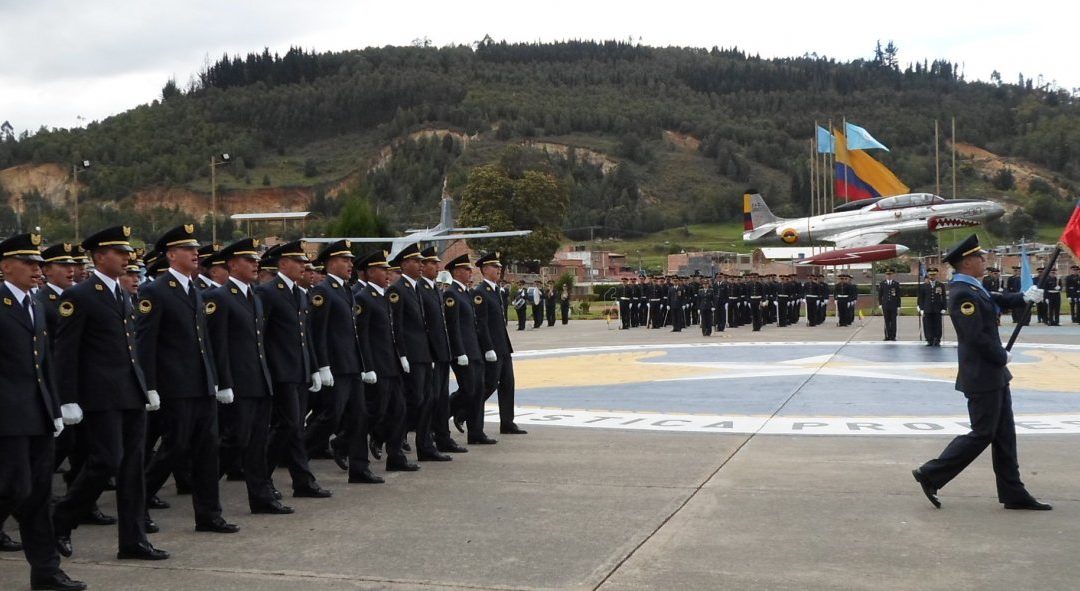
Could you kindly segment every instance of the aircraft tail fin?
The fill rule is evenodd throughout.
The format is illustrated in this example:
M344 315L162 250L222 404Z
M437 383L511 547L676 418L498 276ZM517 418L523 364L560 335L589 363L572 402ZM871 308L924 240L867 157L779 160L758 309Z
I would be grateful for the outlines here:
M775 223L778 219L771 211L768 207L763 198L756 190L750 189L744 195L744 231L750 231L760 227L771 223Z

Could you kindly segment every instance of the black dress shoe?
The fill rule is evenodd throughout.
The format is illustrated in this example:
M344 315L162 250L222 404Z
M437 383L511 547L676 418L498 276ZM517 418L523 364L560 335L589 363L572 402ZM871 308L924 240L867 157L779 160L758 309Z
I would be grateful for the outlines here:
M480 434L482 435L474 436L470 435L468 438L467 443L471 445L489 445L496 444L497 440L489 437L484 434Z
M87 585L83 582L72 579L61 570L53 574L44 576L31 576L31 591L79 591L87 589Z
M331 491L313 483L309 488L299 489L294 490L293 495L294 498L328 498L332 496L332 492Z
M348 453L346 449L340 449L336 446L332 446L333 456L333 462L343 471L348 471L349 465Z
M912 471L912 474L915 479L920 485L924 494L933 505L936 508L940 508L941 504L937 494L937 490L922 472L920 467Z
M115 491L117 486L115 478L109 478L106 482L104 489L104 491Z
M464 418L459 417L456 415L454 415L452 421L456 429L461 433L465 433L464 422Z
M20 542L11 538L6 532L0 530L0 552L17 552L22 551L23 548Z
M365 469L358 473L350 473L348 480L349 483L355 483L378 484L386 482L383 478L371 472L370 469Z
M147 509L153 509L157 510L170 508L171 506L168 502L161 500L158 496L154 495L149 498L146 503Z
M369 449L373 458L376 460L380 460L382 458L381 445L374 440L369 441Z
M277 500L282 500L283 496L281 492L271 485L271 489L273 497Z
M121 560L128 559L155 561L168 559L170 556L168 552L155 548L148 542L143 542L132 547L120 549L116 557Z
M226 522L222 517L218 517L209 522L203 523L197 523L195 529L198 532L205 532L229 534L236 533L240 530L239 526Z
M420 468L417 464L407 461L403 462L395 463L387 463L386 468L386 472L414 472L419 470Z
M73 555L73 548L70 536L70 534L56 536L56 548L58 553L67 559Z
M444 443L437 443L436 446L437 450L444 453L467 453L468 449L454 441L452 440Z
M147 518L145 521L145 533L160 533L160 527L151 519Z
M412 448L410 444L406 441L402 441L402 450L406 452L412 452Z
M117 518L103 514L99 509L93 509L85 515L79 520L79 524L96 525L101 525L103 526L117 524Z
M1049 504L1040 502L1033 498L1019 503L1005 503L1003 508L1011 510L1022 510L1045 511L1052 510L1053 507Z
M520 429L516 424L510 423L512 424L500 428L500 434L509 434L520 435L527 434L527 431Z
M418 452L418 461L428 461L445 462L452 461L452 457L436 450L424 452Z
M284 505L279 500L275 500L272 502L253 505L250 508L252 514L276 514L280 515L287 514L293 514L294 510L292 507Z

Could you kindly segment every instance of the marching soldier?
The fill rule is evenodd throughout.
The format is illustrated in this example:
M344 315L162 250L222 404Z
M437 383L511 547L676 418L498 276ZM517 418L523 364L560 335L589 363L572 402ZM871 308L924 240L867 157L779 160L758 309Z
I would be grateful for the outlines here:
M1065 278L1065 286L1066 296L1069 300L1071 319L1073 323L1080 323L1080 266L1073 264L1070 268L1071 273Z
M118 522L119 559L161 560L169 558L168 553L153 546L146 538L146 490L144 476L144 450L147 410L156 411L161 407L159 395L147 391L142 369L136 355L135 321L129 299L121 292L117 280L130 260L130 228L117 226L103 230L87 238L81 246L93 256L95 268L87 279L61 294L55 340L55 361L66 370L58 373L58 389L63 404L61 410L67 424L82 423L80 430L86 450L86 459L65 496L55 504L53 520L58 550L64 556L72 555L71 531L77 527L79 518L91 509L111 478L115 478Z
M277 274L254 290L262 301L265 317L265 348L272 381L273 407L267 455L268 476L272 477L273 470L279 465L287 466L291 478L294 498L329 498L333 493L319 485L310 469L303 438L303 421L307 411L307 392L318 392L322 386L307 326L308 301L298 284L308 260L299 240L278 246L264 255L277 257L269 261L264 258L265 267L276 267Z
M433 405L430 434L434 441L434 449L442 453L465 453L469 451L453 440L450 433L449 380L450 364L452 360L443 298L435 282L438 272L439 258L435 246L430 246L422 251L422 269L420 283L420 292L427 328L427 334L434 361L434 373L429 383Z
M50 516L54 454L54 438L63 432L65 423L53 380L52 361L44 306L29 294L41 278L40 235L20 234L0 242L0 267L4 278L0 291L4 309L0 313L0 332L5 336L0 341L0 405L5 410L0 416L0 516L13 515L19 524L23 552L30 567L31 589L79 590L88 588L82 581L71 580L61 567Z
M525 430L519 428L514 421L514 406L515 384L512 357L513 350L502 315L502 308L498 305L496 281L501 273L502 267L499 252L482 255L474 264L481 270L482 282L472 290L473 299L477 315L477 329L479 344L484 351L485 369L483 402L497 391L498 398L501 434L527 434Z
M472 268L467 253L448 261L443 268L452 275L452 282L445 291L443 297L449 343L453 362L452 366L458 387L450 396L450 410L456 428L464 433L463 424L467 425L468 430L467 443L480 445L495 444L496 440L484 434L484 401L485 357L479 343L477 313L479 306L475 301L470 291Z
M894 278L894 271L890 269L886 271L886 277L878 286L877 293L879 304L882 310L885 324L885 341L895 341L897 329L897 318L901 302L900 287Z
M232 399L233 421L229 442L222 441L222 471L227 466L238 466L246 484L249 508L253 514L292 514L294 509L283 504L274 496L267 463L266 451L273 405L272 380L266 359L264 315L261 298L255 294L253 283L258 273L259 257L256 249L259 243L249 237L222 248L219 255L229 273L229 277L222 286L211 290L206 294L206 308L215 310L207 319L216 375L221 399Z
M957 333L959 369L955 388L964 393L969 409L971 432L955 438L936 459L931 460L911 472L934 507L941 508L937 492L953 479L988 447L992 446L992 461L996 478L998 499L1006 509L1023 510L1051 510L1051 506L1032 497L1020 479L1014 423L1009 383L1012 376L1007 367L1012 355L1002 346L996 321L997 307L1022 307L1026 301L1039 301L1043 291L1034 286L1023 293L993 296L983 288L980 280L985 268L985 251L981 249L977 236L973 234L952 249L942 258L956 269L948 294L949 314Z
M929 347L938 347L943 333L942 316L947 313L947 297L945 284L937 280L938 269L934 268L929 268L924 283L919 286L917 301L917 306L923 328L924 337Z
M136 327L138 359L143 370L148 391L160 397L165 429L160 447L146 471L146 496L155 496L174 468L187 465L190 460L193 504L197 532L236 533L240 528L223 520L219 490L219 451L217 402L232 403L231 391L218 393L206 317L216 312L216 304L206 304L192 277L198 270L198 242L194 234L195 226L191 224L177 227L165 233L156 243L156 251L169 262L169 268L163 278L148 285L140 292Z

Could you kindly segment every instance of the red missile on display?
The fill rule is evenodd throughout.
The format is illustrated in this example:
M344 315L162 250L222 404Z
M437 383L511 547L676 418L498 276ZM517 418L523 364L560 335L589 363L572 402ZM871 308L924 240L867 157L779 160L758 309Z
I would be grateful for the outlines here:
M895 258L909 251L906 246L893 244L876 244L878 245L832 250L798 261L799 265L838 266L871 262Z

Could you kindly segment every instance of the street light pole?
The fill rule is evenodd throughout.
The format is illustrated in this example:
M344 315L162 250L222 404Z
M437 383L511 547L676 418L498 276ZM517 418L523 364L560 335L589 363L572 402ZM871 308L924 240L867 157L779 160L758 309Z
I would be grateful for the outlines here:
M89 168L92 163L88 160L84 160L78 163L72 165L73 174L74 214L74 222L75 244L80 243L79 212L79 208L78 197L79 193L78 180L78 173Z
M210 160L211 184L211 195L212 199L211 210L212 240L212 244L217 244L216 233L216 215L217 211L216 196L216 166L227 164L230 162L230 155L227 153L223 153L219 162L216 155L211 155Z

